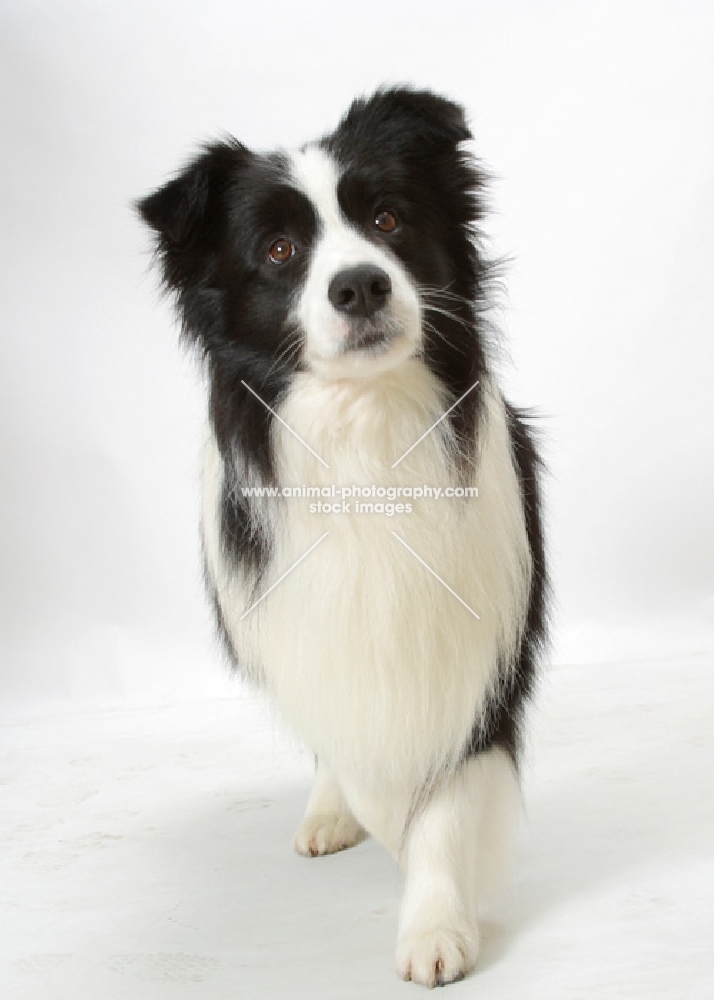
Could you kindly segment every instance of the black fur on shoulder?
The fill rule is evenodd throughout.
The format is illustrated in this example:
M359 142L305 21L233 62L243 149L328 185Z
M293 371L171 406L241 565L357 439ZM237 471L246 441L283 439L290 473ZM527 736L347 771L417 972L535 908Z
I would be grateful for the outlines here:
M465 756L470 756L487 750L494 745L503 748L517 767L520 755L521 725L526 704L533 692L538 662L546 644L548 582L545 555L540 478L542 474L542 463L534 443L534 433L529 424L531 414L506 403L512 452L522 495L526 527L532 562L528 608L524 630L516 662L512 667L506 664L500 672L500 683L498 689L492 693L482 714L476 724Z

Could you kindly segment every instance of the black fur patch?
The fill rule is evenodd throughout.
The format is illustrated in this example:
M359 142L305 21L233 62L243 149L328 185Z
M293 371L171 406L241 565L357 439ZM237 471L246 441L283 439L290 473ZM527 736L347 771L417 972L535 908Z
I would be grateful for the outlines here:
M525 704L533 692L538 659L546 642L547 622L546 612L548 586L541 515L540 476L540 461L527 420L527 415L506 403L512 451L523 500L526 528L532 560L529 602L524 632L515 665L504 664L500 675L511 678L506 686L502 685L490 698L474 729L465 757L499 746L507 752L516 765L518 761L521 741L520 731Z

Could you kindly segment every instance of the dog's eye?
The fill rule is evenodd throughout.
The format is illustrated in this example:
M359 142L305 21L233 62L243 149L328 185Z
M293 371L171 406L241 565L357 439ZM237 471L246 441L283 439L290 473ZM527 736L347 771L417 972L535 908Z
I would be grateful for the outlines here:
M382 232L387 233L391 233L395 231L398 225L398 221L396 216L393 212L387 211L381 211L376 216L374 220L375 226Z
M280 264L284 263L290 259L295 253L295 245L285 238L280 238L273 243L269 249L269 258L273 263Z

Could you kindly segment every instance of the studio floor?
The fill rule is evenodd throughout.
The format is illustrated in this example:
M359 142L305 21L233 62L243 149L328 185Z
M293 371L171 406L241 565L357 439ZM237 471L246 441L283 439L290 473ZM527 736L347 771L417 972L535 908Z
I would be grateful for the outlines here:
M97 1000L367 998L425 996L421 988L397 980L393 960L401 876L385 850L372 840L336 856L308 860L294 855L290 844L308 793L312 763L254 697L237 688L235 697L186 704L37 714L3 726L0 762L0 996L9 1000ZM526 809L516 868L510 888L483 925L483 950L476 974L448 989L448 997L543 1000L562 998L712 1000L714 993L714 657L550 669L532 715L524 788Z

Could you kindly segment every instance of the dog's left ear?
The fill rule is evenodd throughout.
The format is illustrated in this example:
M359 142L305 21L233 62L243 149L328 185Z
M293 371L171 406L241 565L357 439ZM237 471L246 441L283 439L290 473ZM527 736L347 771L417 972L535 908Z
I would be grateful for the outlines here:
M472 138L463 107L429 91L400 86L377 91L372 97L355 100L343 120L342 128L345 132L364 136L365 141L371 140L388 148L408 149L416 144L425 154L451 154L460 143Z
M385 95L397 109L411 115L422 140L433 146L453 148L462 142L472 138L467 122L464 109L454 102L431 92L399 88Z

